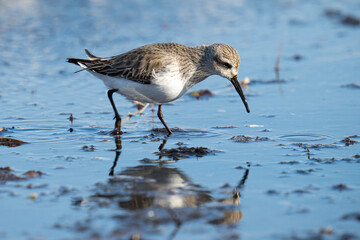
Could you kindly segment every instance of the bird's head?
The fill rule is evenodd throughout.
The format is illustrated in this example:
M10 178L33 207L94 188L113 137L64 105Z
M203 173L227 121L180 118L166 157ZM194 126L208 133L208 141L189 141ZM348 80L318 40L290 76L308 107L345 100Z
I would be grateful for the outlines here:
M214 44L210 46L212 49L212 60L213 74L219 75L230 80L231 79L237 75L240 63L240 58L238 52L232 47L226 44Z
M207 50L208 54L207 55L210 60L209 66L211 74L221 76L229 80L233 85L240 96L246 108L247 112L250 112L247 101L238 81L237 76L240 63L240 57L237 51L232 47L226 44L216 43L209 46Z

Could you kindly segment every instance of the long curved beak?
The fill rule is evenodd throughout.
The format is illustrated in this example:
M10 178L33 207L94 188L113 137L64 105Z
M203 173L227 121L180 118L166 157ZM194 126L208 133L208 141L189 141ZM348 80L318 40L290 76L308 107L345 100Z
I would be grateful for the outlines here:
M231 77L231 82L240 96L243 102L248 113L250 113L250 109L249 109L247 101L244 94L242 90L239 82L237 78L237 75L235 75L232 79Z

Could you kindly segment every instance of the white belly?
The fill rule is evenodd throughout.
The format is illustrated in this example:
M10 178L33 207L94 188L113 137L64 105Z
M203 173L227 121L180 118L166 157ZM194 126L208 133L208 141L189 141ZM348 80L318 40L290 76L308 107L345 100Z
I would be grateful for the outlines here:
M88 71L98 78L100 78L109 89L118 89L117 93L121 94L130 100L134 100L142 102L159 104L164 103L170 102L182 96L187 90L185 86L184 82L179 75L166 73L154 74L155 79L153 80L151 84L145 84L139 83L135 81L112 77L94 72L92 71Z

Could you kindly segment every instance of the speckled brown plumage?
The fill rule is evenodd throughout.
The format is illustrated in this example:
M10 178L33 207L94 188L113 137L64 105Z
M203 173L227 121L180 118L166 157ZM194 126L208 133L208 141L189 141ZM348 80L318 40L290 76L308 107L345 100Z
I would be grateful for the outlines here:
M208 67L212 60L211 56L215 53L217 48L221 48L226 58L230 59L235 56L234 60L234 64L238 67L240 63L240 59L235 49L228 45L224 44L216 44L205 46L191 47L175 43L157 43L144 46L134 49L122 54L110 57L101 58L93 55L87 51L90 60L86 59L81 59L69 58L68 62L77 64L81 63L87 67L81 70L90 70L95 72L113 77L118 77L146 84L150 84L154 73L158 72L164 69L169 62L174 61L181 63L179 69L183 74L185 79L189 79L194 78L194 85L212 74Z
M157 43L140 47L119 55L104 58L95 56L85 49L89 59L68 58L68 62L76 64L86 70L98 78L102 79L105 85L109 88L108 95L115 113L116 122L115 127L119 133L121 120L111 95L116 92L126 97L131 100L159 104L158 115L159 118L171 135L171 131L167 126L162 116L161 108L161 104L173 101L187 92L191 87L212 75L218 75L230 80L243 101L247 111L249 112L248 105L237 78L240 61L239 55L234 48L226 44L217 43L210 45L191 47L175 43Z

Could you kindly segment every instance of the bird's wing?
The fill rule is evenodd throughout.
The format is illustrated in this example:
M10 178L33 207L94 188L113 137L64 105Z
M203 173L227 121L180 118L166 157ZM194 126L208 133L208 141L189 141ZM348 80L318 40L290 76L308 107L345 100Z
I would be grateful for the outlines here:
M76 59L77 63L81 63L81 65L85 66L83 70L88 70L113 77L123 78L145 84L150 84L153 77L153 73L159 72L166 67L166 62L162 57L163 55L156 51L150 51L139 48L123 54L107 58L100 58L94 55L87 51L86 52L90 59L88 60Z

